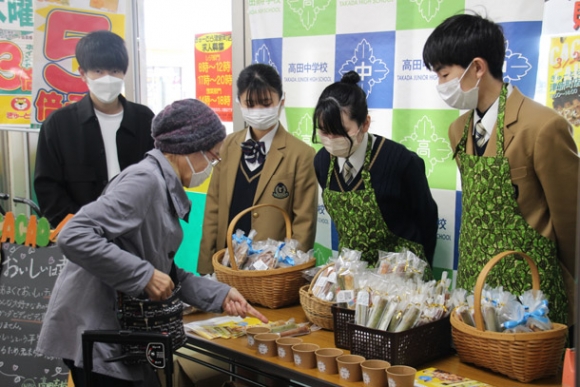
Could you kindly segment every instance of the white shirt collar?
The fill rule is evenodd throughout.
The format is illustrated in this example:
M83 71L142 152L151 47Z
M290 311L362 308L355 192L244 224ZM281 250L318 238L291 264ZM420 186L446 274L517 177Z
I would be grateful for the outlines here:
M260 141L264 142L265 148L265 153L268 154L268 153L273 141L273 139L279 127L280 123L278 122L274 128L263 137L258 141ZM251 134L251 130L248 126L246 133L246 136L244 141L246 141L252 138Z
M478 115L477 110L474 110L474 124L478 122L481 119L483 125L486 130L485 137L485 142L487 142L491 136L492 132L497 120L498 115L499 103L499 96L482 118ZM513 90L513 86L509 83L507 89L507 94L506 99L510 95ZM475 124L473 127L472 134L475 135Z
M371 146L373 139L373 135L367 132L364 135L360 145L356 150L349 158L349 160L353 166L354 170L354 175L358 174L364 165L367 145L368 141L371 141ZM338 157L337 160L340 172L342 172L346 158Z

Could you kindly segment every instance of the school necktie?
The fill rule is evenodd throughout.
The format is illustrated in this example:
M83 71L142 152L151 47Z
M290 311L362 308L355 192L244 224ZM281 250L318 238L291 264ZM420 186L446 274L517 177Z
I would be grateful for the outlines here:
M244 157L249 163L253 163L257 162L261 165L263 163L266 155L265 147L265 143L261 141L257 141L250 139L241 144L242 151L244 155Z
M347 158L346 160L343 167L343 171L342 171L344 179L347 185L350 185L354 177L354 168L350 161Z
M481 121L476 122L475 129L475 135L476 145L480 148L482 148L486 142L485 139L486 130Z

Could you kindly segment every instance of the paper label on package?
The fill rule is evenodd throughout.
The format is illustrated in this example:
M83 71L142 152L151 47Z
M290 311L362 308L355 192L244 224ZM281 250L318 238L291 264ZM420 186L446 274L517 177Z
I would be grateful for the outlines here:
M348 303L354 300L354 290L342 290L338 292L337 297L337 302L340 303Z
M328 281L328 277L324 276L322 276L318 278L315 284L315 288L323 288L327 282Z
M336 279L337 277L336 272L333 271L329 276L328 279L328 281L334 284L335 282L336 284Z
M368 306L369 306L369 293L370 292L362 290L364 291L359 291L357 298L357 305Z
M268 265L267 265L261 260L257 260L253 265L253 267L257 270L269 270Z

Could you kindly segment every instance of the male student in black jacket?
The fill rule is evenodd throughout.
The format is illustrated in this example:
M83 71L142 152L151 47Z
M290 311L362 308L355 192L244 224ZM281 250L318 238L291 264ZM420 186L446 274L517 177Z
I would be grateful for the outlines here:
M76 213L83 205L96 200L110 179L128 166L141 160L146 152L153 148L153 140L151 136L151 122L154 114L148 107L127 101L121 94L128 65L128 53L123 39L112 32L102 30L92 32L79 40L75 52L81 78L88 85L89 93L80 101L61 108L52 113L41 127L38 142L34 186L40 208L54 228L68 215Z

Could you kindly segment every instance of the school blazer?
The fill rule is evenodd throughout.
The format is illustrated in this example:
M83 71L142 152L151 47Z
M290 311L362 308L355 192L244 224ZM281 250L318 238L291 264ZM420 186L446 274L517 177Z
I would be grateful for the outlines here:
M524 96L515 86L506 103L504 137L504 149L510 165L511 177L519 208L527 223L544 236L556 242L558 247L558 257L563 270L568 294L573 301L574 291L578 168L579 164L578 152L569 123L555 111ZM470 118L471 112L467 112L452 123L449 129L449 137L454 152L463 134L466 121ZM484 156L495 156L497 152L497 129L494 125ZM474 143L471 130L467 139L466 150L467 154L474 154Z
M318 186L313 163L315 151L312 147L290 134L280 125L275 135L265 161L253 201L254 205L266 203L275 205L284 209L290 217L292 228L292 238L299 241L301 250L307 251L313 247L316 231L318 196ZM222 160L213 171L206 200L202 238L198 260L198 271L201 275L213 272L212 255L225 247L230 207L236 179L242 156L241 143L245 140L247 128L229 135L224 142L221 152ZM279 210L270 207L266 207L251 211L252 229L257 230L256 241L271 238L283 241L286 235L285 222Z

